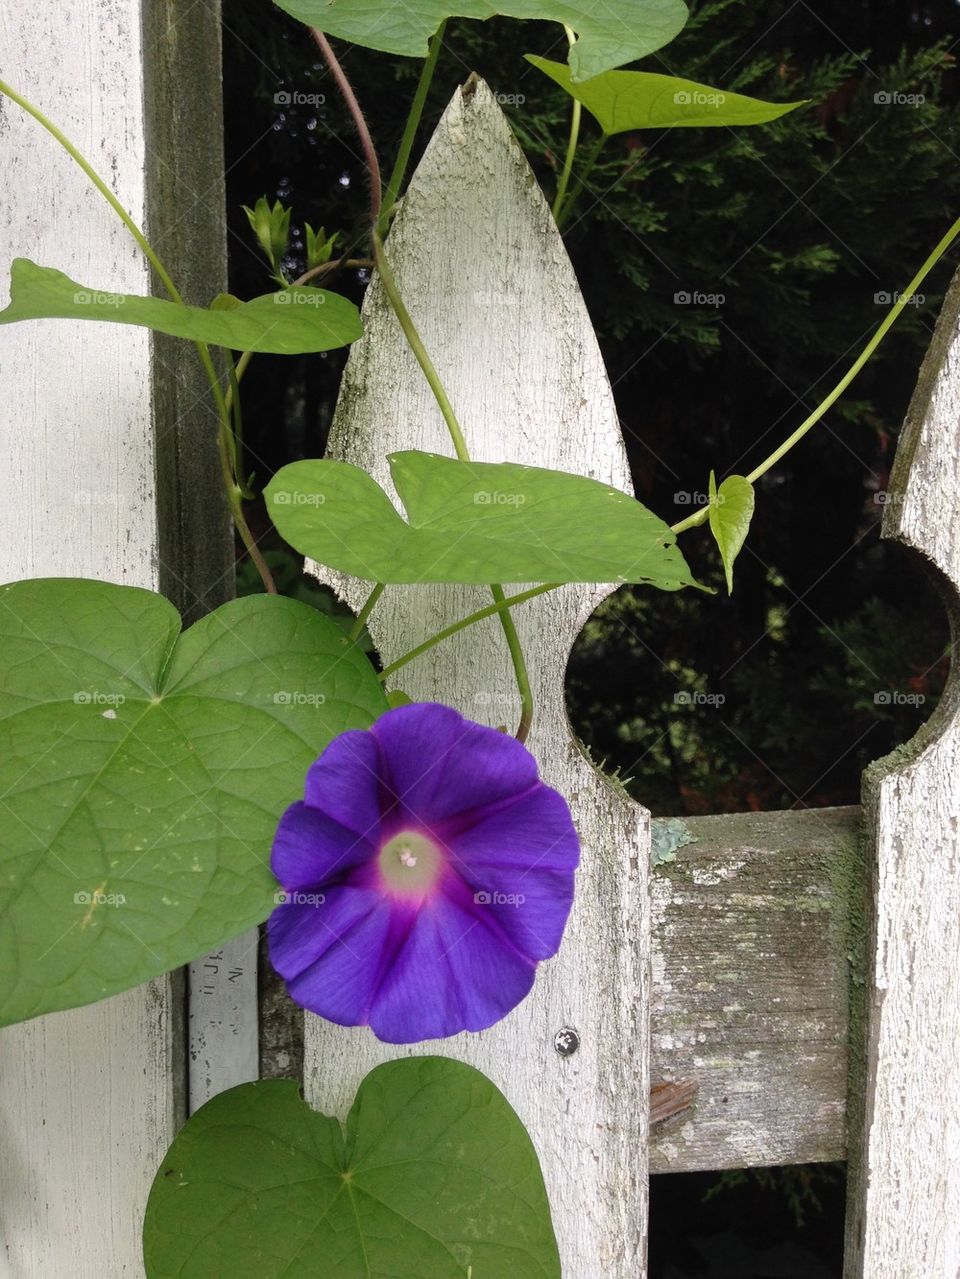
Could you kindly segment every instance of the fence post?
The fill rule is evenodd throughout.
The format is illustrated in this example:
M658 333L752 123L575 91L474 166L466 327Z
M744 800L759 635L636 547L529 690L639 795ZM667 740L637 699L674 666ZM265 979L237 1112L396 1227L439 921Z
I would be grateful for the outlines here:
M412 1051L455 1056L479 1067L502 1089L528 1126L542 1160L567 1279L641 1279L645 1271L647 1170L649 908L647 895L648 813L607 783L578 749L567 721L563 685L568 652L584 622L610 589L575 585L523 606L514 614L530 667L538 710L530 743L546 779L569 797L584 845L577 899L560 955L541 968L532 996L489 1032L418 1045ZM403 295L457 410L474 457L488 461L511 460L586 474L630 491L630 480L610 386L575 276L539 188L489 88L474 78L455 94L423 158L392 229L387 249ZM366 336L352 349L328 451L368 469L389 489L385 454L399 447L451 453L439 412L375 280L365 300ZM443 700L477 721L514 728L519 708L499 626L495 619L445 643L406 668L398 684L417 700ZM310 1102L328 1113L344 1114L360 1079L377 1062L399 1055L363 1029L344 1030L307 1015L305 1081ZM389 589L371 618L371 631L385 662L490 598L482 588L406 587ZM357 608L370 586L323 572Z
M0 337L0 581L39 576L87 576L163 590L193 617L232 589L230 543L217 474L213 430L194 353L130 327L57 322L9 326ZM184 1107L183 977L171 975L97 1005L41 1018L1 1032L0 1050L0 1266L13 1279L96 1279L141 1275L140 1222L152 1176ZM77 144L159 246L190 300L208 302L224 281L219 5L176 0L66 0L55 6L10 0L0 13L0 75L37 104ZM0 208L0 286L4 295L11 257L28 256L97 288L149 293L149 272L129 235L67 155L21 110L4 99L0 103L0 165L7 192Z
M865 774L864 801L869 839L864 1017L851 1035L856 1058L851 1087L851 1138L846 1279L957 1279L960 1266L960 682L954 669L937 712L913 740ZM950 287L908 414L897 454L883 526L884 535L919 553L938 577L956 638L960 561L960 275Z

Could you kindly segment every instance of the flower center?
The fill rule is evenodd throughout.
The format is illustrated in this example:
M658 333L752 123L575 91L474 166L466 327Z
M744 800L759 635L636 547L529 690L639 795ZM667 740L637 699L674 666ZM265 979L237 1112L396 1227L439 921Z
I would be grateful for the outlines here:
M432 890L440 876L443 860L440 848L426 836L416 831L402 831L384 844L379 855L379 868L384 886L392 894L406 898L422 898Z

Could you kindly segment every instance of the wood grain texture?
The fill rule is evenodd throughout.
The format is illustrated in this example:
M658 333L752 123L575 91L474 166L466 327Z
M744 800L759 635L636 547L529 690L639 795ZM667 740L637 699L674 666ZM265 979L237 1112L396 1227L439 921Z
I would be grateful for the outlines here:
M864 800L871 840L868 858L871 882L866 908L872 923L868 952L863 1070L852 1079L857 1112L852 1141L846 1279L956 1279L960 1271L960 806L960 683L955 669L932 720L906 747L874 765L865 775ZM960 278L953 279L909 409L894 468L884 520L883 534L916 551L931 567L942 588L956 641L960 562Z
M53 321L11 326L0 331L0 580L49 575L93 577L178 593L178 602L196 603L223 571L209 538L196 540L189 564L170 529L189 502L168 459L180 450L182 480L202 483L205 446L186 443L203 410L192 404L191 375L175 353L154 348L146 331ZM45 1017L0 1033L0 1251L9 1279L97 1279L142 1275L140 1227L150 1181L183 1111L182 978L174 974L91 1007ZM197 131L198 114L174 95L169 68L203 62L205 80L191 90L196 110L218 149L218 12L211 2L182 22L189 4L167 0L140 6L124 0L72 0L68 5L44 6L13 0L0 10L0 74L50 115L112 185L135 219L170 232L173 219L155 208L145 168L148 157L187 184L197 149L172 157L166 127L151 128L161 112L177 112L177 129ZM5 299L10 259L29 256L93 287L148 293L149 273L130 236L65 153L19 108L0 100L0 164L10 196L0 206L0 287ZM193 211L169 264L210 278L211 294L219 285L216 252L195 249L210 234L211 218ZM205 494L207 529L217 529L217 490Z
M648 814L605 783L578 749L567 722L562 681L570 646L608 588L572 586L514 611L536 694L536 723L529 742L546 780L569 797L584 847L574 910L559 956L542 967L532 996L490 1032L417 1045L412 1051L456 1056L478 1067L502 1089L533 1135L547 1181L566 1279L640 1279L645 1272L646 1148L636 1137L647 1129ZM389 238L388 253L405 299L456 408L473 455L479 460L513 460L587 474L629 491L630 481L610 387L576 280L539 188L488 87L473 81L455 95L415 175ZM367 468L391 492L385 454L398 447L452 453L439 412L376 283L365 300L367 334L351 352L328 451ZM477 721L514 727L519 707L499 624L493 620L445 643L405 669L399 684L416 700L442 699ZM307 1016L304 1075L311 1104L343 1116L362 1077L374 1065L403 1051L379 1044L366 1029L344 1030ZM387 590L369 625L386 662L444 625L488 602L480 588L412 587ZM369 586L324 572L356 609ZM554 1038L565 1026L577 1030L581 1047L567 1058L555 1051Z
M651 1137L651 1172L671 1172L836 1160L845 1158L851 934L857 923L851 900L862 893L859 808L710 816L685 819L685 829L694 841L679 849L675 862L654 871L651 878L653 951L651 1075L656 1081L692 1080L699 1090L689 1109L657 1126Z

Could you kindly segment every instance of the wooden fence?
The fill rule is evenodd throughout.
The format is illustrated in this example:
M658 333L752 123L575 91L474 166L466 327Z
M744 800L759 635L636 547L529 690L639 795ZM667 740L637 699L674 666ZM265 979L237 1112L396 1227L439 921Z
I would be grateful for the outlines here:
M649 1173L850 1158L846 1279L957 1279L960 1263L960 789L956 680L921 735L867 773L863 808L693 818L657 831L685 839L673 862L652 871L650 815L599 774L571 735L562 688L570 645L610 587L569 586L515 611L539 707L531 744L547 780L569 796L584 845L576 905L560 955L543 968L531 997L493 1030L410 1048L467 1059L498 1083L530 1129L543 1164L567 1279L643 1279ZM185 1109L241 1079L302 1071L309 1101L342 1116L364 1072L401 1051L295 1011L264 971L259 1019L256 938L243 938L176 975L91 1008L46 1017L0 1034L0 1277L142 1276L138 1232L150 1178ZM631 488L613 397L578 286L541 194L491 92L474 80L454 95L392 228L388 250L404 296L453 398L475 457L558 467ZM163 588L192 616L224 596L229 547L211 459L212 424L188 353L123 327L29 326L6 329L0 342L0 468L3 576L86 575ZM177 0L137 7L120 0L69 0L70 21L19 0L0 16L0 74L26 88L114 180L123 203L146 219L196 300L209 300L224 272L215 11ZM122 231L31 121L0 107L0 164L13 195L0 209L0 269L18 252L117 288L146 291L148 275ZM886 510L885 531L933 567L953 616L960 564L960 283L950 291L910 409ZM440 415L375 281L365 301L366 336L351 350L329 451L366 467L389 488L385 455L398 447L448 452ZM402 672L410 696L446 701L482 723L510 723L517 711L510 668L495 621L437 647ZM407 587L386 592L369 625L385 661L485 601L479 588ZM688 1084L693 1102L648 1133L650 1081ZM367 585L318 570L356 607Z

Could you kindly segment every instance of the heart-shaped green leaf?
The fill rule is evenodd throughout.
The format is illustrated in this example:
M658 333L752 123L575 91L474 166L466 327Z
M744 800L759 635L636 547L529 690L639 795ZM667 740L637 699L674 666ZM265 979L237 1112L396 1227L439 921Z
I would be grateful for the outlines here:
M567 24L579 35L569 54L571 73L577 82L636 60L668 44L682 29L690 16L684 0L606 0L601 4L579 4L566 0L405 0L401 5L388 0L277 0L278 6L303 23L358 45L405 56L425 57L429 38L447 17L483 19L498 15L522 19L538 19Z
M561 1271L537 1154L521 1122L497 1088L473 1067L440 1057L398 1059L377 1067L362 1082L343 1131L337 1121L309 1109L293 1081L263 1081L242 1085L212 1099L189 1120L173 1143L155 1179L146 1210L144 1252L147 1279L256 1279L282 1275L295 1279L556 1279Z
M390 456L391 474L410 521L404 521L383 490L367 473L347 463L330 460L296 462L282 469L266 488L267 507L282 536L300 552L342 572L384 583L457 582L474 584L531 582L646 582L668 591L695 583L668 526L635 499L617 489L582 476L515 464L464 462L415 450Z
M566 64L527 54L527 60L550 77L593 115L606 135L635 130L658 128L753 125L770 122L802 106L806 102L774 103L716 89L689 80L648 72L610 70L582 82L577 81Z
M0 587L0 968L0 1025L97 1000L183 964L267 917L277 890L268 863L273 831L284 808L301 794L305 769L333 737L349 728L367 728L387 704L368 659L347 644L339 627L306 605L277 597L253 596L222 606L180 635L180 618L170 603L149 591L92 581L47 579Z
M724 567L728 592L733 593L733 565L746 539L754 510L755 498L753 486L745 477L734 475L727 477L717 490L715 475L711 470L709 480L709 526L720 552Z
M18 257L11 266L11 302L0 314L0 324L39 318L83 319L147 327L165 334L235 350L280 354L300 354L340 348L355 341L363 331L358 309L343 296L310 287L289 288L244 302L229 295L221 295L207 308L182 305L164 299L102 291L73 281L63 273Z

